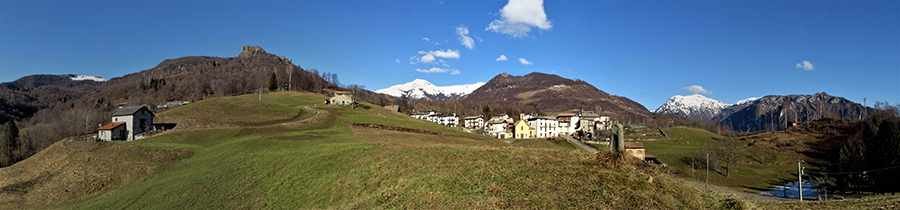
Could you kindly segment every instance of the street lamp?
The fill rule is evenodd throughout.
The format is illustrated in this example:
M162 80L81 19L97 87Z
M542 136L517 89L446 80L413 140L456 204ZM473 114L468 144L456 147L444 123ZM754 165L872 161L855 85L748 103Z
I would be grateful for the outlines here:
M798 180L799 198L801 202L803 199L802 194L803 196L802 189L802 179L803 169L800 164L806 161L804 161L800 159L796 159L798 160L794 160L798 163Z

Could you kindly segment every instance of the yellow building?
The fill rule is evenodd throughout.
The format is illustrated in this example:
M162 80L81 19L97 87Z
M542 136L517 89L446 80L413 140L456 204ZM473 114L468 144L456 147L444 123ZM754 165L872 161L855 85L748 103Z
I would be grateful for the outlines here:
M529 138L535 138L535 130L530 127L527 123L524 118L524 114L520 114L520 120L515 124L513 134L514 132L514 138L518 139Z
M645 148L643 144L639 142L625 142L624 145L627 154L629 154L642 160L646 159L645 158Z

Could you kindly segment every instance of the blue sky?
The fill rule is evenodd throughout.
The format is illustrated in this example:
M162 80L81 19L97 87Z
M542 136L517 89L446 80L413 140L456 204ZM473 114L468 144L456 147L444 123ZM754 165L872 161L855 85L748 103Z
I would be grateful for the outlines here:
M727 103L750 97L825 92L861 103L863 99L900 103L900 2L784 1L719 2L715 1L525 1L189 1L0 1L0 81L11 81L30 74L81 74L111 78L151 68L166 59L196 55L235 57L244 45L257 45L276 55L284 55L303 68L337 73L343 84L359 84L375 90L421 78L440 86L485 82L503 71L517 76L537 71L586 81L611 94L628 97L653 110L674 95L690 95L694 91ZM508 60L497 61L503 54Z

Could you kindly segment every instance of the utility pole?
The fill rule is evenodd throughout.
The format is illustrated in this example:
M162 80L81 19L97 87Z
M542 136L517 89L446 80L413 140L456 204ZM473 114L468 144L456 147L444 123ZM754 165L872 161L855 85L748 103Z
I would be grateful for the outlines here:
M802 160L800 159L796 159L798 160L794 160L798 163L798 180L799 198L801 202L803 199L802 194L803 196L802 189L802 176L803 168L801 167L801 163L805 161Z
M708 187L709 178L708 174L709 170L709 155L707 152L706 157L706 188L707 192L709 190Z

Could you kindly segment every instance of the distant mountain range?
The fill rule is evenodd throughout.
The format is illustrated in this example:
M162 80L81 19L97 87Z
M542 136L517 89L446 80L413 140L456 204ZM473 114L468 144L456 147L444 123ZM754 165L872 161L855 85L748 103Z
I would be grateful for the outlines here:
M806 122L822 118L843 119L863 119L868 108L841 97L832 96L825 93L818 93L814 95L791 95L785 96L771 95L760 98L748 98L731 105L699 95L683 96L677 95L672 97L668 101L652 112L678 115L686 118L707 121L712 121L730 128L735 131L742 132L775 131L787 129L794 122Z
M14 81L8 82L0 83L0 87L3 87L11 89L24 88L34 88L44 86L74 87L78 86L89 85L97 86L102 84L108 80L94 76L90 76L70 74L58 75L51 75L41 74L39 75L31 75L20 78Z
M729 104L713 99L711 99L699 94L686 96L678 95L672 97L665 103L655 110L651 110L651 112L658 113L673 114L690 119L697 119L705 121L713 120L722 111L734 105ZM737 102L736 105L753 102L759 98L754 97L746 99Z
M450 99L462 99L486 83L482 82L466 85L440 86L436 86L424 79L416 79L412 81L404 84L395 85L384 89L377 90L374 92L389 95L396 97L400 97L405 94L411 99L441 100Z

